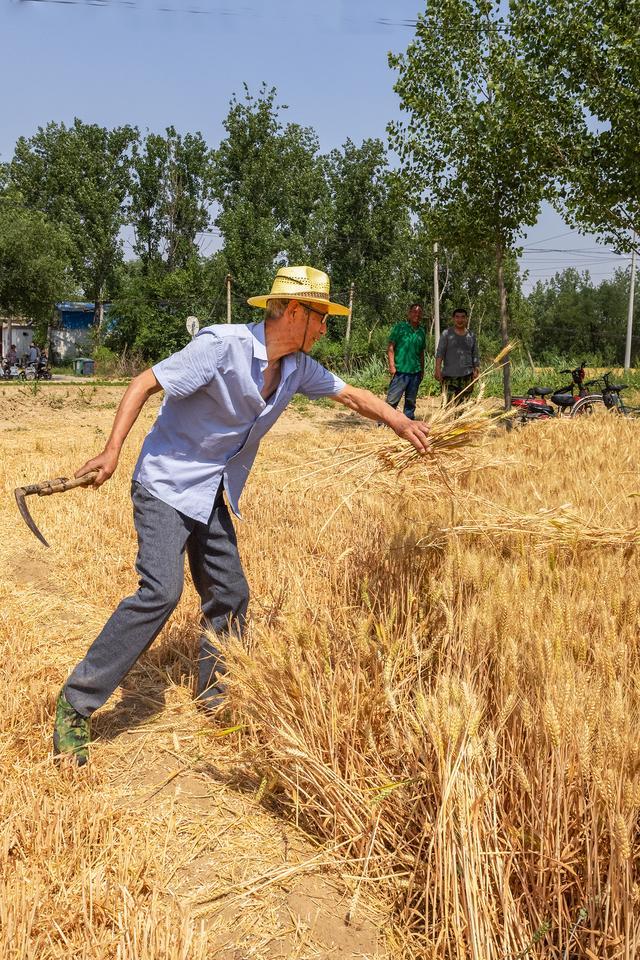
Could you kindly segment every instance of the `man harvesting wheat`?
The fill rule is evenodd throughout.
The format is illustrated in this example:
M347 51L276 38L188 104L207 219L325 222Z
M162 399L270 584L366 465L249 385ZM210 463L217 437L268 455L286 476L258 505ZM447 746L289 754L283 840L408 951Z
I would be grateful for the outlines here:
M123 443L149 396L163 389L165 393L160 412L144 443L133 474L132 500L139 548L136 563L140 583L137 593L123 600L67 681L57 700L54 736L54 752L72 757L80 765L87 762L91 714L104 704L168 620L182 593L185 552L201 602L203 628L220 639L243 631L249 596L227 503L238 516L238 502L261 440L297 392L311 398L330 397L370 419L383 421L424 454L429 445L427 424L412 421L367 390L351 387L306 355L326 330L327 316L348 314L347 308L330 301L328 275L305 265L279 269L269 295L250 298L247 303L266 310L264 322L245 325L222 325L203 328L189 345L136 377L125 392L104 451L83 465L75 477L98 470L94 485L100 487L115 471ZM224 702L224 659L205 631L200 640L196 697L204 708L213 712Z

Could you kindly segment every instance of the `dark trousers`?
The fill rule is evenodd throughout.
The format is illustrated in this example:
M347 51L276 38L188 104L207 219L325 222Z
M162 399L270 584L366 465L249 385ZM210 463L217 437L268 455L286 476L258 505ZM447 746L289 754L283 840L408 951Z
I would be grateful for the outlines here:
M388 390L387 401L392 407L396 408L404 392L404 414L411 419L415 419L415 411L418 392L422 377L422 373L418 372L414 373L404 373L396 372L391 381Z
M137 482L132 489L135 524L139 546L136 564L139 580L139 591L121 602L65 685L65 696L80 714L87 716L104 704L144 652L158 635L177 605L183 590L185 552L188 559L194 583L201 599L202 627L220 636L241 633L244 626L249 597L248 585L241 565L234 528L220 486L208 523L200 523L154 497ZM212 709L224 698L223 676L226 671L222 654L203 631L200 641L197 686L198 699Z
M472 386L473 374L460 377L443 377L442 384L442 388L447 397L447 403L453 405L458 405L465 402L471 398L472 394Z

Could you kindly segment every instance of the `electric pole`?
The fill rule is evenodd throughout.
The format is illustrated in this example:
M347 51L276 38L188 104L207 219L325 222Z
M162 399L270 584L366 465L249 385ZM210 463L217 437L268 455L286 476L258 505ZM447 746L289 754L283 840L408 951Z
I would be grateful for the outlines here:
M434 337L436 349L440 338L440 311L439 274L438 245L436 241L433 246L434 256L433 281L433 305Z
M226 274L227 308L226 322L229 324L231 323L231 298L232 282L232 278L231 274Z
M624 368L627 372L631 365L631 354L635 290L636 260L636 252L635 245L637 241L637 237L634 233L633 243L634 241L634 247L632 251L630 287L628 309L627 326Z
M349 311L347 319L346 329L345 336L345 343L348 344L350 339L351 334L352 318L353 307L354 293L354 284L353 281L350 285L349 304Z

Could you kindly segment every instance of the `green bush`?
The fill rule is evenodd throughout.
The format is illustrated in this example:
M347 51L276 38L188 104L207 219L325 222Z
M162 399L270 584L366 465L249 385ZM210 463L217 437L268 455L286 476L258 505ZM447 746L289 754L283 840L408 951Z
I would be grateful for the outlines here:
M117 367L119 360L118 355L112 350L107 347L102 345L95 348L93 352L93 358L95 362L95 369L96 375L106 377L113 376L117 371Z

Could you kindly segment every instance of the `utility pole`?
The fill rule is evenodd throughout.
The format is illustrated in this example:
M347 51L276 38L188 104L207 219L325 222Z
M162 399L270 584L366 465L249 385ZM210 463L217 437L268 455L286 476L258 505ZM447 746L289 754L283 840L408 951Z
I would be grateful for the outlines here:
M351 334L352 318L353 309L354 291L354 282L350 283L349 306L349 311L347 319L345 338L345 344L348 344L350 339Z
M628 308L627 327L624 367L625 371L629 370L631 363L631 353L634 307L636 264L636 252L635 245L637 241L637 237L634 233L633 243L634 241L634 247L632 251L630 287Z
M227 274L226 277L227 306L226 321L229 325L231 322L231 302L232 282L232 278L231 274Z
M355 284L352 281L350 285L349 302L349 312L347 318L344 346L344 357L347 368L349 367L349 343L351 335L353 309L354 293Z
M433 247L434 257L433 280L433 310L434 332L434 338L436 349L440 338L440 304L439 281L439 271L438 244L436 241Z

